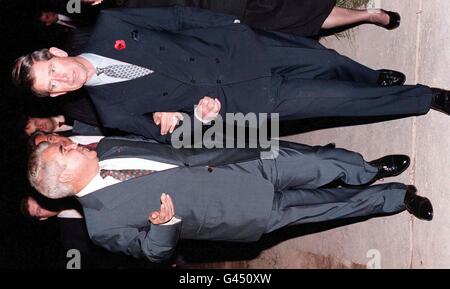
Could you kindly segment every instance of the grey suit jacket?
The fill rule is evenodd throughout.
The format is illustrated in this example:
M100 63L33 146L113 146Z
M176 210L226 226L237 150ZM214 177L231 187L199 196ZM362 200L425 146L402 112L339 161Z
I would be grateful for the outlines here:
M120 251L135 257L147 257L150 261L159 262L171 256L179 238L249 242L258 240L264 232L272 208L274 189L272 183L260 177L215 166L231 162L235 163L259 158L258 150L190 150L176 150L169 146L143 141L129 141L122 139L110 139L106 138L97 146L100 160L121 157L136 157L174 164L180 167L163 171L110 186L79 198L84 210L89 235L95 243L111 251ZM173 200L176 214L183 221L174 225L151 225L148 220L149 213L160 208L160 194L169 193Z

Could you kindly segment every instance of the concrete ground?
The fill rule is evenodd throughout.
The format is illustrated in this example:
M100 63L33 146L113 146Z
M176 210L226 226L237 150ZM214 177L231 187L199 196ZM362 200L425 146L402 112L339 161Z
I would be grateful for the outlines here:
M424 116L368 125L323 130L289 137L290 140L310 144L326 144L334 141L337 146L361 152L368 161L386 154L409 154L413 160L410 169L396 178L383 181L397 181L415 185L421 194L429 197L434 206L435 213L433 221L427 222L416 219L406 212L394 216L372 219L368 221L286 241L265 251L257 258L248 262L250 268L308 268L341 267L398 268L450 268L450 162L450 136L446 133L450 124L450 117L434 111ZM450 88L450 49L449 45L450 31L450 0L401 0L391 1L385 0L370 4L389 10L398 11L402 16L401 26L392 32L369 25L361 26L353 30L351 39L338 39L333 36L322 40L323 44L373 68L387 68L402 71L407 75L407 82L412 84L421 83L437 87Z
M322 130L288 137L289 140L310 144L326 144L334 141L337 146L361 152L368 161L387 154L408 154L412 160L410 168L399 177L384 180L384 182L397 181L416 185L420 194L429 197L434 206L434 218L432 222L419 221L406 212L389 217L377 218L371 220L287 240L263 251L257 258L247 261L221 263L211 267L234 268L239 267L256 268L450 268L450 134L447 134L450 126L450 117L433 111L423 116L374 124ZM418 83L450 89L450 50L449 45L450 31L450 0L383 0L370 2L373 6L400 12L402 16L401 26L392 32L372 25L364 25L353 30L351 38L338 39L333 36L323 39L323 44L375 69L386 68L402 71L407 75L407 83L413 84Z

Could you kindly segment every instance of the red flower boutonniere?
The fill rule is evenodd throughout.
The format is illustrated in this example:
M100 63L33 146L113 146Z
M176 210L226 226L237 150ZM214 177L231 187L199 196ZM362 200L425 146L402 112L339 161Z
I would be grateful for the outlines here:
M124 40L116 40L115 45L114 43L114 48L119 51L120 51L126 48L126 44Z

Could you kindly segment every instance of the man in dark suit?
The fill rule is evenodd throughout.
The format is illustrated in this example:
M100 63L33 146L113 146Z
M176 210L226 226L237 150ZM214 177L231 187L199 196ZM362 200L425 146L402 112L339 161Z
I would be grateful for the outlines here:
M286 142L282 143L278 157L274 159L260 159L260 151L255 149L235 150L210 149L206 150L183 149L177 150L169 146L150 142L117 138L104 138L97 147L97 153L73 144L68 145L41 143L31 157L29 165L29 178L32 185L40 192L49 198L59 198L76 195L83 207L89 234L95 243L114 252L119 251L137 257L147 257L150 261L160 262L171 256L179 238L244 242L257 241L263 234L291 225L367 215L396 213L406 209L421 219L431 220L433 213L430 201L417 195L415 187L397 183L390 183L371 186L367 185L382 177L397 175L406 169L409 163L408 156L389 156L367 163L359 154L342 149L326 147L314 147ZM328 184L341 181L344 187L333 187Z
M58 49L42 50L18 59L13 72L16 84L30 88L37 94L55 96L86 86L104 125L165 142L170 142L170 135L160 135L159 129L150 117L153 112L184 112L194 115L194 105L199 104L204 111L196 116L203 121L207 115L212 118L229 113L279 113L280 120L299 119L318 117L345 116L419 115L427 113L431 107L450 113L450 100L448 91L417 85L402 85L386 87L379 84L380 72L368 68L325 48L314 40L277 33L256 33L233 17L199 9L175 6L169 8L149 9L107 10L102 13L84 54L73 57Z

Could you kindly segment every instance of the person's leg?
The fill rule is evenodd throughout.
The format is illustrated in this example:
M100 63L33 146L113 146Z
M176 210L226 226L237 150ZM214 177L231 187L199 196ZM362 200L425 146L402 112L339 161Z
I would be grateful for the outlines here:
M378 168L367 163L359 153L354 152L343 149L320 146L310 146L293 143L282 143L277 157L274 161L277 174L276 182L274 182L276 192L294 188L313 189L321 187L338 180L347 185L362 185L370 183L376 176L378 172Z
M275 94L274 98L277 102L272 112L279 113L281 120L312 118L321 117L348 117L352 116L356 117L379 116L408 115L419 115L427 113L431 106L433 92L429 87L418 85L410 85L387 87L381 87L376 85L346 81L330 80L319 80L290 79L286 80L282 80L278 87L275 87Z
M290 37L283 35L273 34L272 37L260 37L261 41L265 44L268 56L267 60L272 70L274 77L280 76L284 79L296 79L294 78L307 79L338 80L377 84L380 76L380 72L370 68L336 52L325 47L315 40L301 37Z
M370 23L375 24L381 26L385 26L389 24L390 18L388 14L384 11L380 9L368 10L360 10L345 8L338 7L334 7L332 11L328 17L325 21L322 26L323 29L328 29L360 23Z
M359 153L354 152L343 149L338 149L327 146L310 146L297 143L285 142L281 142L277 157L273 159L256 160L223 166L225 168L248 173L261 177L273 183L276 192L294 188L315 189L329 184L339 179L343 184L356 186L367 184L374 180L378 172L378 168L367 163Z
M395 213L405 210L405 196L407 187L403 184L397 183L392 183L360 188L351 188L315 189L308 190L302 189L276 192L274 200L274 204L266 231L268 233L286 226L308 223L327 221L346 218Z

